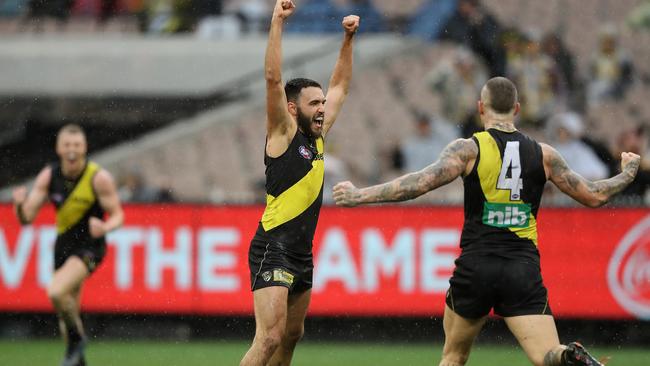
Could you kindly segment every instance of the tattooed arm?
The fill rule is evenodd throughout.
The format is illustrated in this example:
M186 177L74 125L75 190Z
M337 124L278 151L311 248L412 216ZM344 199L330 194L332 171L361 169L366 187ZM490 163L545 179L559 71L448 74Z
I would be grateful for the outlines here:
M352 207L362 204L385 202L403 201L412 199L453 181L458 177L467 173L471 170L478 153L478 147L472 139L457 139L449 144L442 152L440 157L436 162L417 172L410 173L386 183L361 189L357 188L350 182L343 182L336 185L333 189L333 196L337 205L341 206Z
M547 178L553 182L560 190L582 204L593 208L603 206L614 195L620 192L624 189L635 179L640 162L640 156L632 153L622 153L621 158L621 173L611 178L593 182L584 178L569 168L566 162L558 152L550 146L545 144L541 144L544 158L544 166Z

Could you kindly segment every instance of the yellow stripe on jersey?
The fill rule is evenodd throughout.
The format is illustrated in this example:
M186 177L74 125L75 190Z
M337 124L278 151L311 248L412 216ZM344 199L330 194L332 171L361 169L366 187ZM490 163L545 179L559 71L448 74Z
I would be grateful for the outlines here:
M89 161L83 175L78 182L74 189L57 211L56 216L56 223L58 235L64 233L78 223L85 215L90 208L94 205L96 198L92 185L92 180L95 174L100 168L96 163Z
M490 203L511 204L526 204L521 200L511 200L509 190L501 189L497 189L497 183L501 170L502 160L498 145L492 136L486 131L474 134L479 143L480 156L477 171L480 184L489 206ZM524 227L509 227L507 228L519 237L532 240L537 245L538 241L536 220L532 212L529 215L528 225Z
M267 204L261 222L265 231L268 231L281 225L297 217L313 204L318 197L322 188L324 176L324 159L312 160L312 169L300 180L277 197L267 194ZM324 151L323 138L316 139L317 152L322 155Z

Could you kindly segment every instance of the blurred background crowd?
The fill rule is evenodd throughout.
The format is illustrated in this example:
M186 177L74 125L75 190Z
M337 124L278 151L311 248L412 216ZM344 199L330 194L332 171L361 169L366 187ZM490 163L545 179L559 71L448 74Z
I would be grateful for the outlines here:
M590 180L603 179L618 173L620 152L632 151L645 157L636 181L616 199L615 205L647 205L650 201L650 171L648 143L650 138L650 42L650 2L628 0L550 1L495 0L303 0L285 30L295 37L328 37L341 33L340 18L352 13L362 16L361 36L392 35L410 41L408 45L355 68L350 95L337 126L327 137L325 202L331 202L331 186L344 178L362 185L376 183L429 165L451 139L470 136L482 128L475 109L480 89L490 76L505 75L518 85L522 107L517 126L534 137L557 148L572 168ZM120 195L125 202L152 202L260 203L264 201L264 109L258 98L231 118L217 113L193 133L183 133L163 144L123 156L111 166L120 183ZM225 52L238 52L238 43L254 37L262 48L273 0L1 0L0 5L0 31L5 37L68 37L80 34L113 37L154 37L159 40L186 37L231 45ZM30 178L51 157L51 139L32 140L49 130L42 127L73 120L89 128L90 144L97 152L110 153L111 147L174 125L174 121L225 108L230 102L252 98L245 93L231 95L236 86L227 83L230 94L216 103L195 103L197 107L177 118L153 112L135 119L135 123L116 134L106 111L103 124L87 122L94 118L85 109L60 118L43 113L25 113L22 106L34 103L6 93L2 98L4 111L21 110L21 131L0 139L0 147L5 148L3 166L16 157L26 162L24 169L2 172L2 188ZM462 201L462 183L456 183L416 200L415 204L455 205ZM550 191L544 205L573 205L563 197ZM295 61L294 74L302 70L301 62L321 56L314 54ZM250 84L262 74L244 76L241 82ZM43 145L42 149L24 148L25 143ZM112 103L97 108L112 109Z

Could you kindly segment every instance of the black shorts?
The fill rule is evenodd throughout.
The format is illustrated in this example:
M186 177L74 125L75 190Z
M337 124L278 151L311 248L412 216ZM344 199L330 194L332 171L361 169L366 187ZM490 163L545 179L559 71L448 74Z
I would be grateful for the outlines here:
M80 243L57 239L55 244L54 253L54 270L56 270L63 266L67 259L72 256L78 256L84 263L91 274L99 265L103 259L106 253L106 243L103 238L93 240L87 243Z
M252 291L263 288L273 286L280 286L287 287L290 293L300 293L312 288L313 269L313 254L298 254L290 251L281 243L254 238L251 242L249 250L249 265Z
M450 287L447 293L446 300L447 305L459 315L466 318L479 318L488 314L492 308L495 314L506 317L541 314L552 315L548 302L547 290L543 283L539 264L526 259L510 259L492 256L467 255L459 258L455 261L456 267L450 281Z

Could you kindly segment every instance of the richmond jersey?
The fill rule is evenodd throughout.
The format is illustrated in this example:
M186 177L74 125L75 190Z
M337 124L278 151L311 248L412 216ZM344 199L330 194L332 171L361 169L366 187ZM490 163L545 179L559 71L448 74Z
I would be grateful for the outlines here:
M71 180L67 178L62 174L60 163L53 164L51 168L52 176L48 190L49 198L56 208L57 241L73 243L77 245L96 244L98 240L103 241L105 238L91 239L88 222L90 217L96 217L103 220L104 212L100 205L92 184L94 176L101 169L95 162L88 162L81 175L77 179Z
M287 249L299 253L311 253L313 239L322 203L324 176L324 142L322 137L315 139L306 136L298 130L286 151L281 156L274 158L265 155L266 175L266 208L257 230L256 237L262 240L273 240L286 245Z
M506 132L495 129L477 133L472 137L480 149L473 170L464 179L464 202L465 220L461 240L462 254L496 255L507 258L528 258L538 262L540 257L537 248L537 214L546 179L541 146L534 140L519 132Z

